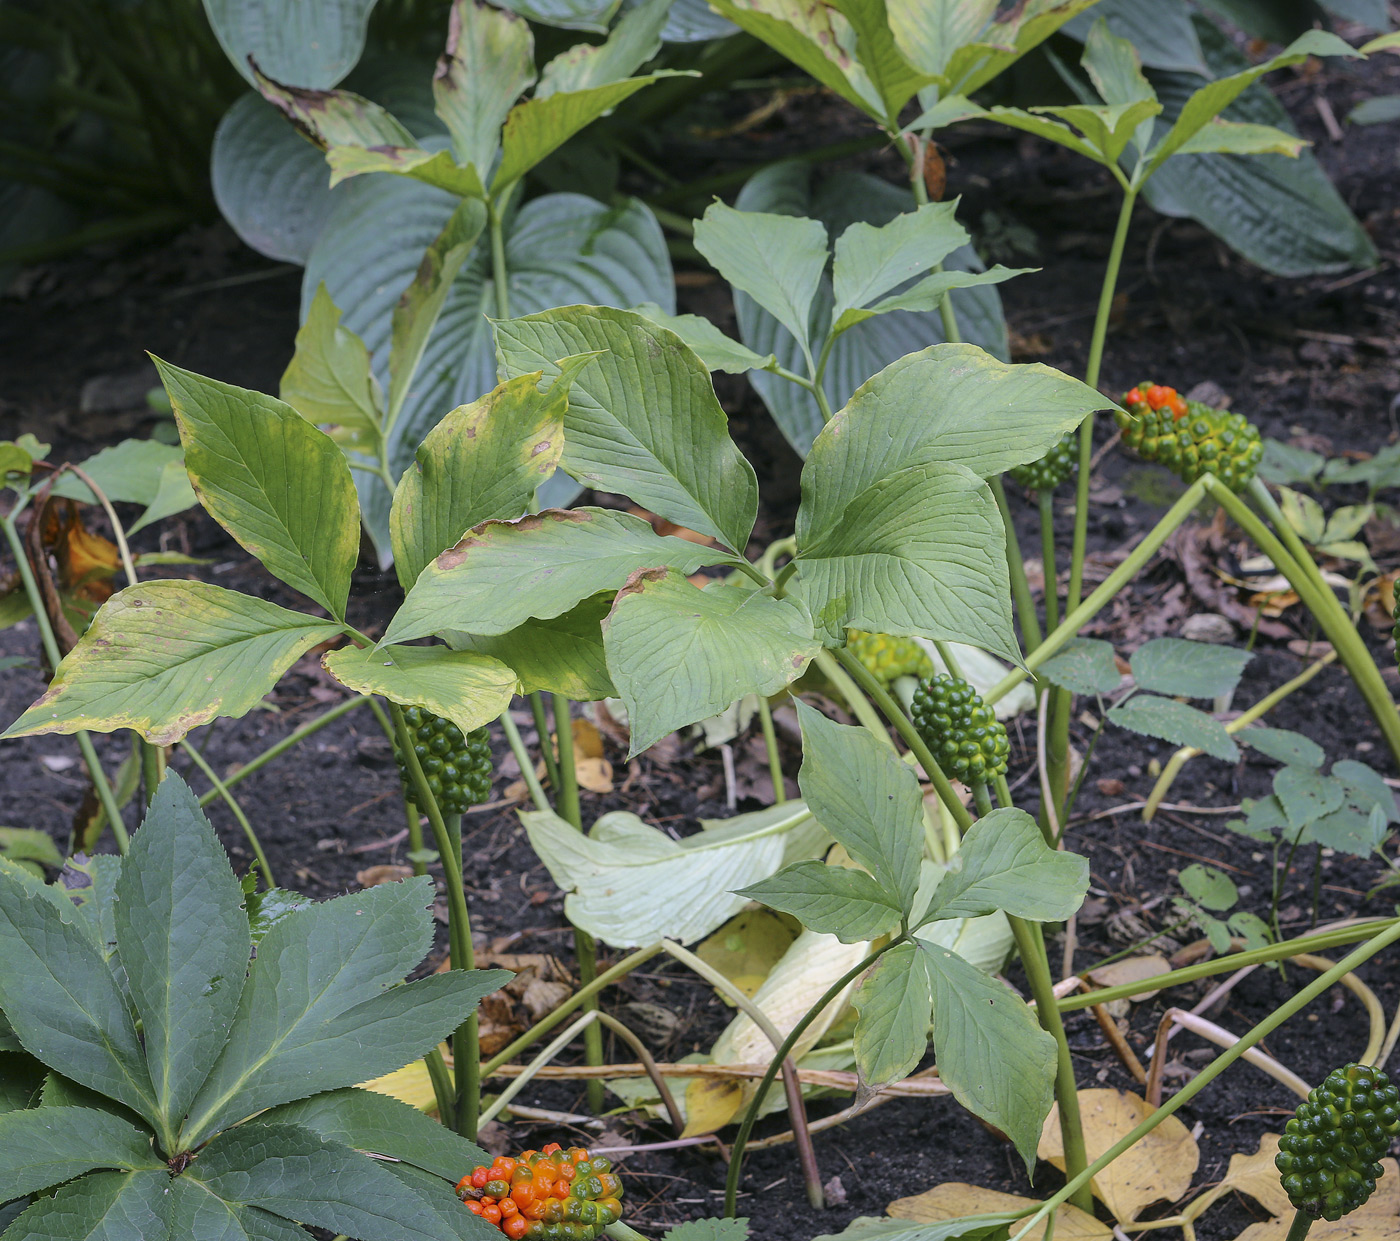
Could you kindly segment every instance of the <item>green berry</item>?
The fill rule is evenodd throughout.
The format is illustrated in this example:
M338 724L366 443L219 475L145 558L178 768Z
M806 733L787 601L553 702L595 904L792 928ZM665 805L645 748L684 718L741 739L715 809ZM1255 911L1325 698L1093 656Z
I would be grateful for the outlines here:
M934 666L926 651L912 638L849 630L847 636L847 647L856 658L885 687L901 676L927 677L934 674Z
M1286 1125L1275 1162L1284 1188L1295 1208L1313 1217L1335 1221L1360 1207L1371 1195L1383 1170L1379 1162L1400 1130L1400 1093L1381 1070L1353 1063L1333 1071L1319 1087L1314 1088Z
M922 682L913 697L911 714L915 727L945 774L969 782L985 782L1006 772L1009 741L1005 728L971 685L960 679L943 673Z
M1026 465L1014 467L1007 472L1018 485L1037 492L1052 491L1067 479L1074 471L1078 463L1078 431L1070 431L1038 461Z
M406 708L404 716L414 743L414 751L429 788L444 815L462 814L468 807L486 802L490 798L493 770L488 728L484 726L464 735L457 725L420 707ZM412 780L403 756L395 751L406 790L413 794Z

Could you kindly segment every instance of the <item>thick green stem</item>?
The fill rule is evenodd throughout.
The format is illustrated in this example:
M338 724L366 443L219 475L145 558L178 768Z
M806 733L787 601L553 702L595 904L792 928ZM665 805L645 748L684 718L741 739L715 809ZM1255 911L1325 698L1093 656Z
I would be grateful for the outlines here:
M768 698L760 693L759 698L759 712L762 734L764 738L770 774L774 792L774 804L783 805L787 800L781 763L781 757Z
M241 806L212 767L190 741L188 735L181 743L186 753L210 782L216 795L221 797L239 824L253 851L268 888L276 886L274 874L256 833Z
M1003 521L1012 595L1021 628L1023 644L1027 652L1037 649L1042 639L1042 633L1024 566L1024 562L1006 495L1002 477L997 475L988 480Z
M498 319L510 318L509 274L506 262L503 228L503 214L509 194L508 190L500 199L488 199L487 204L492 260L492 280Z
M831 650L820 650L813 662L832 684L860 723L891 748L895 748L880 714L872 708L869 701L857 685L846 673Z
M414 800L427 815L443 865L449 915L448 924L451 968L463 970L474 969L474 960L469 911L466 903L462 872L460 838L455 841L428 784L413 747L411 736L401 708L391 701L389 711L414 790ZM479 1044L476 1012L453 1035L454 1069L457 1087L457 1132L469 1139L475 1139L479 1106Z
M452 1076L446 1065L440 1048L434 1047L423 1059L428 1072L438 1109L439 1122L446 1127L455 1131L456 1125L456 1113L453 1082Z
M1304 1241L1313 1223L1314 1217L1303 1211L1298 1209L1291 1224L1285 1241Z
M1023 1241L1037 1225L1081 1189L1089 1186L1091 1179L1154 1129L1165 1119L1179 1111L1226 1069L1285 1022L1317 999L1344 977L1358 968L1374 955L1400 938L1400 919L1354 951L1297 993L1207 1066L1175 1095L1077 1175L1069 1179L1064 1187L1041 1205L1010 1241Z
M1059 607L1053 506L1053 491L1047 489L1039 492L1038 496L1046 618L1046 629L1053 630L1059 625Z
M1168 539L1173 531L1189 517L1206 493L1206 480L1202 479L1191 485L1153 529L1095 591L1076 608L1072 609L1058 627L1047 635L1041 645L1026 656L1025 667L1014 669L982 697L989 704L994 703L1027 678L1041 665L1055 654L1134 577Z
M934 643L938 655L948 675L961 680L967 680L958 660L949 643L941 640Z
M908 716L872 674L845 648L837 648L834 653L836 658L877 706L895 728L925 772L942 802L952 816L960 831L964 832L972 825L973 817L962 803Z
M1300 563L1247 505L1227 487L1208 474L1204 480L1210 493L1283 574L1319 623L1367 704L1391 751L1396 764L1400 767L1400 717L1376 665L1354 625L1303 549L1307 564Z
M528 697L539 740L539 746L545 769L545 775L551 788L559 796L560 784L559 770L554 748L550 743L550 731L543 694L539 692L532 692Z

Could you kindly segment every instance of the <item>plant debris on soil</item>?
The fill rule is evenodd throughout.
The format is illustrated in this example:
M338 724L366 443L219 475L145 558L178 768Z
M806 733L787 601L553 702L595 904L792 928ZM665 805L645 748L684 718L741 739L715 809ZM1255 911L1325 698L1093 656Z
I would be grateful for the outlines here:
M1249 415L1265 435L1333 456L1363 457L1396 440L1400 395L1400 175L1393 128L1351 128L1334 143L1314 102L1326 98L1336 116L1385 87L1386 65L1341 63L1282 87L1283 102L1384 256L1377 270L1298 280L1275 278L1245 264L1197 225L1140 210L1126 255L1104 373L1110 394L1149 376ZM296 330L300 272L255 257L218 224L159 246L113 250L21 272L0 305L0 438L32 431L74 461L129 435L146 435L158 417L143 401L155 378L144 351L223 380L274 393ZM1110 729L1101 736L1069 829L1068 846L1090 857L1093 887L1077 923L1076 968L1083 969L1141 939L1169 957L1200 937L1196 930L1171 930L1176 873L1196 861L1222 868L1240 887L1243 908L1269 914L1270 853L1225 829L1223 809L1268 793L1273 767L1250 750L1236 763L1193 759L1150 826L1137 810L1174 746ZM963 194L962 216L975 223L989 213L1037 250L1042 272L1001 286L1015 357L1081 374L1118 194L1108 176L1066 153L1002 131L968 126L946 135L948 195ZM807 1240L948 1180L1041 1197L1064 1182L1042 1162L1032 1189L1010 1146L947 1098L893 1100L815 1138L829 1208L810 1209L790 1145L752 1151L739 1206L760 1238ZM349 713L237 787L280 883L321 899L358 887L372 867L406 865L404 811L392 752L368 710ZM573 945L560 894L530 847L505 791L520 774L497 731L495 798L464 821L469 905L483 949L551 955L569 971ZM674 1135L619 1108L596 1128L514 1120L485 1137L498 1148L571 1140L610 1150L627 1177L629 1223L645 1233L721 1210L725 1157L717 1143L647 1151ZM1193 613L1218 613L1236 645L1250 637L1251 611L1209 568L1240 536L1203 524L1172 542L1091 629L1125 656L1150 637L1179 634ZM675 737L632 762L605 736L614 791L583 794L584 822L617 808L684 835L698 820L759 808L772 793L751 773L730 793L720 756ZM1256 1150L1260 1134L1279 1131L1297 1099L1273 1079L1241 1063L1181 1113L1202 1148L1196 1188L1219 1181L1231 1154ZM70 739L48 736L0 747L0 824L44 829L65 845L87 781ZM700 979L655 962L605 995L605 1005L642 1020L658 1061L706 1050L730 1015ZM294 667L257 711L201 730L194 739L216 769L227 774L346 696L310 655ZM1165 472L1109 451L1092 481L1090 580L1124 555L1182 490ZM1301 851L1284 882L1281 919L1285 935L1344 918L1394 913L1394 889L1371 895L1383 862ZM1359 757L1394 777L1378 733L1344 670L1331 666L1273 711L1265 722L1307 734L1334 759ZM736 439L760 472L764 502L755 538L760 545L791 531L800 465L744 381L716 376ZM1355 995L1337 987L1267 1039L1268 1052L1312 1084L1366 1044L1368 1020ZM295 607L297 601L198 509L138 534L135 549L180 551L208 563L174 570ZM1246 707L1306 667L1307 615L1297 606L1262 624L1234 706ZM750 135L757 160L798 149L817 123L832 137L864 135L849 113L824 94L798 93ZM1207 1014L1236 1033L1248 1029L1297 990L1307 970L1257 968ZM1087 1010L1067 1018L1080 1086L1140 1090ZM0 631L0 654L29 660L0 677L0 719L11 720L45 688L32 621ZM355 577L350 622L378 634L399 597L396 581L363 562ZM1214 978L1134 1005L1120 1025L1141 1058L1167 1006L1192 1007L1220 980ZM680 306L734 328L724 285L711 272L680 272ZM1228 1195L1197 1223L1201 1241L1233 1237L1263 1213L1251 1199ZM1011 781L1027 810L1035 810L1033 721L1012 723ZM581 1083L535 1082L517 1102L575 1116L585 1110ZM1216 1052L1186 1031L1171 1044L1166 1088L1175 1090ZM1400 959L1377 958L1361 974L1390 1013L1400 1004ZM208 811L240 870L252 857L232 816L216 801ZM902 181L898 158L874 148L845 164ZM1384 573L1400 567L1400 539L1386 526L1371 548ZM1023 548L1036 548L1034 504L1011 497ZM1081 698L1073 745L1085 752L1101 708ZM94 738L109 772L127 755L126 735ZM1387 630L1371 626L1366 635L1383 668L1395 668ZM1063 547L1072 522L1068 488L1056 504ZM208 785L177 749L171 761L201 791ZM781 1112L760 1125L759 1139L788 1127ZM811 1104L813 1120L845 1105L840 1098ZM517 717L531 749L538 743L527 711ZM1099 419L1100 447L1110 440L1112 420ZM634 1058L617 1044L609 1060Z

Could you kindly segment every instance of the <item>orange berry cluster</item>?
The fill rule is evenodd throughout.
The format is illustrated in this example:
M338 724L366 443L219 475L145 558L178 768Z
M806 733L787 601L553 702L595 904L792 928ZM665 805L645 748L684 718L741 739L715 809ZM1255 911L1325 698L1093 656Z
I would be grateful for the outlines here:
M588 1150L576 1146L565 1151L555 1142L538 1151L528 1150L514 1158L499 1155L490 1166L479 1166L457 1183L457 1193L469 1210L499 1228L512 1241L592 1241L621 1217L622 1184L605 1157L590 1158Z

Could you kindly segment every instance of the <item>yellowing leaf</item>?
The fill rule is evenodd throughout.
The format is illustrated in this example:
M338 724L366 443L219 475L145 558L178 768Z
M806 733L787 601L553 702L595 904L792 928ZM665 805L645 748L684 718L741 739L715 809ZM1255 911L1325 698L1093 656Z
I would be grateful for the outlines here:
M425 1063L419 1059L394 1072L361 1084L360 1088L392 1097L430 1114L436 1112L436 1099Z
M1183 1123L1172 1115L1107 1167L1092 1182L1093 1190L1122 1224L1129 1223L1148 1206L1161 1200L1176 1201L1189 1190L1200 1158L1198 1146ZM1079 1098L1088 1158L1094 1161L1155 1111L1139 1096L1111 1089L1080 1090ZM1063 1171L1064 1162L1057 1104L1046 1117L1037 1153Z
M1151 954L1123 959L1089 971L1088 978L1098 986L1105 988L1142 981L1171 971L1171 965L1165 958L1157 954ZM1146 1000L1158 994L1155 990L1141 993L1133 998L1138 1002Z
M795 935L783 918L768 909L743 911L705 939L695 950L700 958L727 978L751 998L793 942Z
M1263 1134L1256 1153L1248 1155L1239 1153L1232 1155L1226 1175L1220 1183L1199 1196L1183 1212L1184 1217L1195 1220L1219 1198L1233 1191L1244 1193L1255 1200L1273 1215L1292 1218L1293 1208L1281 1183L1280 1175L1274 1162L1279 1150L1279 1134Z
M716 1132L733 1119L745 1101L746 1092L743 1084L737 1080L701 1077L690 1080L685 1093L686 1125L681 1137L691 1137Z
M934 1223L967 1215L997 1213L1038 1208L1041 1202L960 1182L948 1182L920 1194L895 1200L886 1207L890 1216L919 1223ZM1068 1203L1058 1208L1054 1217L1054 1237L1059 1241L1088 1241L1112 1236L1112 1228ZM1046 1222L1042 1222L1026 1235L1025 1241L1042 1241L1046 1231Z
M586 757L578 760L575 765L575 773L578 784L583 788L593 793L606 794L613 791L613 768L609 761L603 758Z
M1314 1220L1308 1233L1308 1241L1394 1241L1400 1234L1400 1166L1394 1158L1386 1158L1381 1161L1384 1172L1372 1197L1358 1210L1338 1221ZM1237 1241L1286 1241L1293 1217L1291 1204L1286 1212L1273 1220L1252 1225L1239 1234Z

